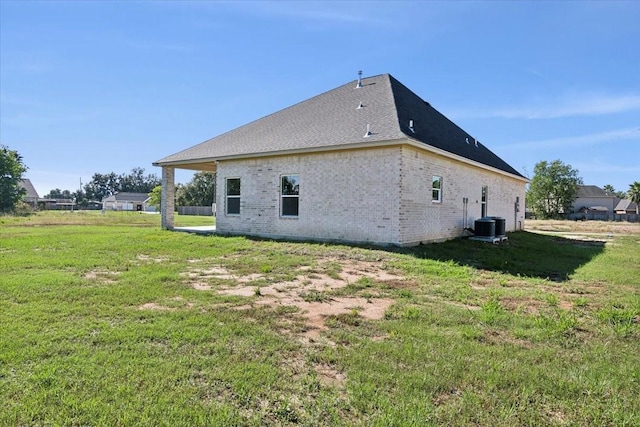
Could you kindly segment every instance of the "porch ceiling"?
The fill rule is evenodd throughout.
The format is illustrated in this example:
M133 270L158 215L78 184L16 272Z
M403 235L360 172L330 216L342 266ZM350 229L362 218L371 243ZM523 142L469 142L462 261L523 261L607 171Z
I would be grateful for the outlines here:
M177 169L185 169L198 171L215 172L217 171L217 167L216 162L212 161L207 162L191 163L184 163L166 164L161 166L169 166L173 167Z

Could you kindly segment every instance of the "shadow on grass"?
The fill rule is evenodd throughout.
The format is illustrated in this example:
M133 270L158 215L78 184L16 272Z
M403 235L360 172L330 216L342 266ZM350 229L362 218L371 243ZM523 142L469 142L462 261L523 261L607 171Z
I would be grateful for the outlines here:
M558 282L567 281L576 270L604 251L605 241L571 239L560 237L521 231L508 234L508 240L495 244L465 239L456 239L440 243L435 243L403 248L333 242L324 242L303 240L273 239L254 236L242 236L242 238L255 241L274 241L311 244L321 246L335 244L366 249L372 249L413 256L420 259L428 259L445 262L452 261L458 264L475 268L522 276L543 278ZM219 234L218 237L233 237Z
M445 261L453 261L459 264L514 275L543 278L559 282L566 281L581 266L587 263L604 251L605 241L579 240L522 231L509 234L509 239L498 244L494 244L463 239L459 239L437 244L423 245L413 248L399 249L395 251L411 255L418 258Z

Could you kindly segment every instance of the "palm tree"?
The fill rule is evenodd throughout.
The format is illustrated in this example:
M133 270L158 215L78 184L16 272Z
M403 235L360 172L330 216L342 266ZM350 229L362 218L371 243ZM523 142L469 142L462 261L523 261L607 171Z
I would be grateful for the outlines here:
M636 203L636 214L640 214L640 182L636 181L632 184L631 183L628 193L629 198L634 202Z
M604 184L603 190L611 195L615 195L616 192L613 186L609 184L605 185Z

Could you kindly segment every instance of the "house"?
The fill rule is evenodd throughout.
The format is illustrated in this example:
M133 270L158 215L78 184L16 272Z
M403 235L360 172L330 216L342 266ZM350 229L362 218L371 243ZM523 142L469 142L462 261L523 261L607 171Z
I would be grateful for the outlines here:
M568 217L573 218L581 217L575 214L586 214L581 216L591 219L601 219L605 220L612 219L615 211L615 207L620 199L614 194L612 194L597 186L593 185L580 185L576 194L576 198L573 205L573 213Z
M638 204L628 199L621 199L617 204L614 210L616 214L621 215L633 214L637 214Z
M35 188L29 179L23 179L18 182L18 186L25 189L26 193L23 198L23 202L24 202L30 205L36 209L39 196Z
M58 198L50 199L46 199L42 198L38 200L38 205L39 209L46 210L68 210L72 211L76 208L76 204L75 199Z
M353 81L157 161L153 165L162 167L162 228L173 229L175 168L217 172L217 232L223 234L406 246L460 237L479 217L498 216L505 218L507 232L523 228L526 178L469 134L456 125L388 73Z
M147 193L120 192L103 199L102 202L103 206L103 210L132 211L147 211L147 204L149 197Z

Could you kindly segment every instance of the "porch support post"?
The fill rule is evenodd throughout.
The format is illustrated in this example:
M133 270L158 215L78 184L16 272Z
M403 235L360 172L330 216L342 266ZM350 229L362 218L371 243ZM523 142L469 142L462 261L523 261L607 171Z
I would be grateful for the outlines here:
M175 193L175 168L166 166L162 166L162 182L161 205L161 223L162 229L169 230L174 228Z

